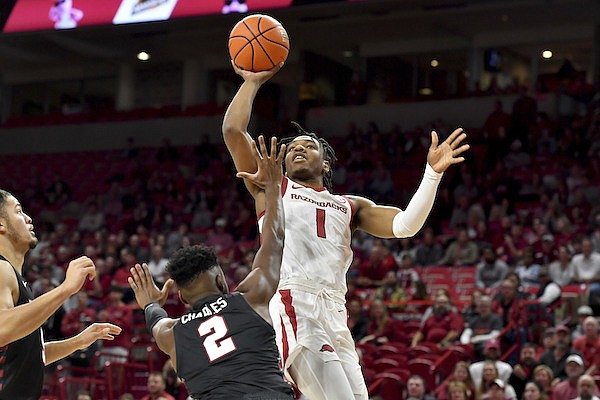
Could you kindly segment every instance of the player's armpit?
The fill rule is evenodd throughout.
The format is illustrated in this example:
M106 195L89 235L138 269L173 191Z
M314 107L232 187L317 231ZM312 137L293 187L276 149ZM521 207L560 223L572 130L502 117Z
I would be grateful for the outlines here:
M243 293L246 300L251 306L258 304L264 304L269 302L274 293L276 288L273 288L266 279L264 275L264 271L259 267L255 267L241 283L237 286L236 291Z
M153 336L159 349L169 355L173 359L173 363L175 366L175 345L173 331L173 327L178 320L170 318L164 318L157 322L153 328L152 333Z

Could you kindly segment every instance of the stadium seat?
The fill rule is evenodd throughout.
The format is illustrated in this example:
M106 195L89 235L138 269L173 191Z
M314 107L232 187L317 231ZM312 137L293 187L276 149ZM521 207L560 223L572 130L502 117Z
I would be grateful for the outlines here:
M410 371L414 375L418 375L422 377L425 383L427 390L433 390L436 386L436 377L433 370L434 362L431 360L420 358L416 358L408 361L405 368Z
M92 394L94 399L106 399L107 397L105 381L94 378L70 377L61 377L58 382L60 400L73 400L77 398L77 392L84 390Z
M106 400L117 400L121 394L127 392L132 394L136 398L140 398L147 394L147 381L149 373L147 366L145 364L137 363L108 362L106 365L106 375L105 379L108 395Z

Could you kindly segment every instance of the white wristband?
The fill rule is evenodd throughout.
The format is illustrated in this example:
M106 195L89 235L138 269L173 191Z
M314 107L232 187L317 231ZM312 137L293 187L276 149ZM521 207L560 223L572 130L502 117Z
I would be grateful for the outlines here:
M428 164L426 164L425 171L421 182L416 192L413 196L405 210L400 212L394 217L392 227L394 236L398 238L410 237L415 235L422 227L426 220L432 208L437 190L442 177L444 173L438 173Z

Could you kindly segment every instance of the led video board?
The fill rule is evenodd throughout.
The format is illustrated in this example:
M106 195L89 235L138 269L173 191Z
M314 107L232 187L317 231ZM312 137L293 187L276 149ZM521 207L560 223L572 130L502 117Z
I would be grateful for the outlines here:
M112 24L116 25L143 22L162 21L174 18L215 14L242 13L288 7L292 5L293 0L17 0L3 28L3 32L12 32L35 31L58 29L71 29L84 26L88 26Z

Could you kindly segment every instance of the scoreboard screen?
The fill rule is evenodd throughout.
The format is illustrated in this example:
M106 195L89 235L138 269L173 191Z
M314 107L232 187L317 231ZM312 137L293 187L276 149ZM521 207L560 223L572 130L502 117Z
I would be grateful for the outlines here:
M357 0L16 0L12 9L1 32L15 32L72 29L79 27L112 24L117 25L143 22L162 21L174 18L205 15L254 12L300 5L326 3L334 1L352 2Z

